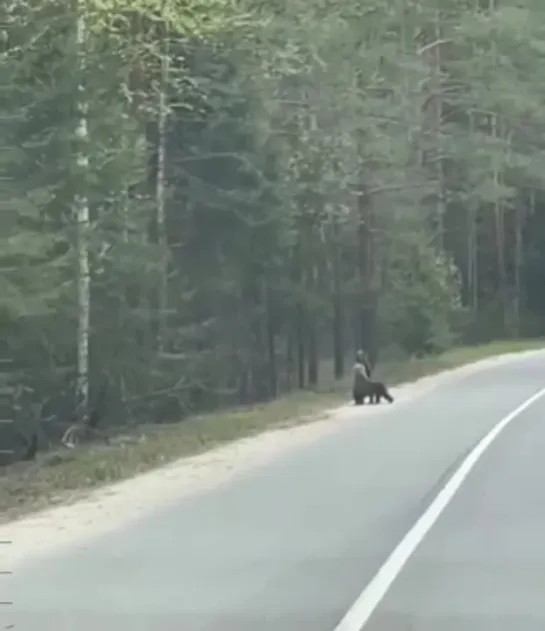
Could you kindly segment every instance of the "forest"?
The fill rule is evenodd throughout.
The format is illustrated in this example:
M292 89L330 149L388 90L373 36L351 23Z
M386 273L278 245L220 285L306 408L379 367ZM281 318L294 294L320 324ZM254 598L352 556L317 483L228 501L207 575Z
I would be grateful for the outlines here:
M8 0L0 5L0 320L3 333L0 349L0 421L13 421L15 450L36 435L39 445L59 441L75 426L152 419L158 422L209 410L270 400L294 389L312 388L320 382L324 361L329 361L338 380L350 370L355 348L366 348L373 363L389 355L420 356L442 352L456 345L545 334L545 80L545 6L542 0L277 0L264 3L247 0Z

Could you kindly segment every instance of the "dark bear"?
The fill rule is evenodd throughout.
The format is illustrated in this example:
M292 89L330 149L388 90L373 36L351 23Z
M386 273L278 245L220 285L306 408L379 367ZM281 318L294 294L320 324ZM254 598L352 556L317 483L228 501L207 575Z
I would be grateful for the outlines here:
M365 396L369 397L371 403L377 404L383 399L387 400L389 403L393 403L394 399L389 392L387 388L384 383L376 381L368 381L368 392Z
M394 399L387 389L384 383L371 380L371 370L365 354L361 349L356 356L356 362L354 366L353 398L356 405L362 405L367 397L371 403L378 403L383 398L392 403Z
M362 405L368 397L370 403L378 404L381 399L386 399L389 403L393 403L394 399L383 382L371 381L370 380L366 382L366 387L362 388L354 389L353 394L354 401L356 405Z

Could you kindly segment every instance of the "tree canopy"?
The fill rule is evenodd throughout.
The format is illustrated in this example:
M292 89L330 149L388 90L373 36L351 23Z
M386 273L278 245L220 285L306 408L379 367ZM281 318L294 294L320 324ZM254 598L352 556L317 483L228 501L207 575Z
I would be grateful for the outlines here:
M37 409L36 420L49 419L47 437L56 441L73 422L84 422L106 386L111 420L146 417L162 420L222 406L266 400L294 388L315 387L324 361L331 359L337 379L344 375L346 358L361 346L375 359L390 352L417 355L440 352L457 343L536 335L545 332L545 80L545 5L535 0L440 0L249 1L79 0L69 4L43 0L13 0L0 7L0 201L0 320L4 332L1 359L9 409Z

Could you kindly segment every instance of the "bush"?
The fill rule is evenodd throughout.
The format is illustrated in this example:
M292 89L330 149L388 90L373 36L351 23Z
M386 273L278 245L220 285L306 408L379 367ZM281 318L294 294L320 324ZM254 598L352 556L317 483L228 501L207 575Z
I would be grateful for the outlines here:
M461 282L459 272L452 260L444 254L439 254L431 247L423 244L413 237L396 246L390 263L389 284L380 301L380 315L388 341L398 346L411 355L419 356L441 352L451 347L458 337L464 313L461 298Z

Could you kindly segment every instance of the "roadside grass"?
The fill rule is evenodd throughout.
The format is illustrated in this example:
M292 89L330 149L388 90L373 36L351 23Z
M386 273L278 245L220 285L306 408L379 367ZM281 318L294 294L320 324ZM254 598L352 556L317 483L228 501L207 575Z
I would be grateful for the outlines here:
M193 417L178 423L155 425L142 425L134 430L128 430L128 439L119 438L113 445L85 445L71 449L41 454L36 463L26 464L21 463L5 469L0 475L0 523L49 506L74 502L100 486L126 479L185 457L198 454L241 438L255 435L264 431L309 423L326 417L331 409L350 400L351 376L338 382L333 379L332 366L323 364L322 385L314 391L297 391L271 402L234 410ZM391 385L414 381L420 378L492 356L545 347L545 340L495 342L480 346L456 348L441 355L417 359L384 361L377 369L377 376Z

